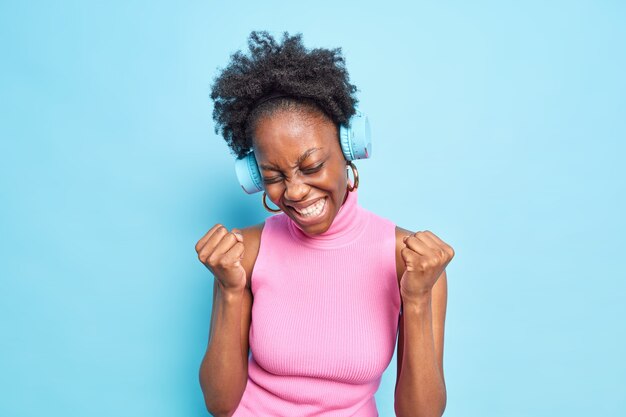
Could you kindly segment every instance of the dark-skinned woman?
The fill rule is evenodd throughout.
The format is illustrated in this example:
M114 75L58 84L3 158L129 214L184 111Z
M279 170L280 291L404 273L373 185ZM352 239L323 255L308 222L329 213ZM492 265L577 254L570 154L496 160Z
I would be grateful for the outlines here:
M215 416L256 417L350 416L369 417L379 416L374 396L397 345L397 373L394 403L397 417L441 416L446 406L446 391L443 370L443 347L447 292L446 267L455 254L452 248L429 230L411 232L366 209L358 203L358 171L353 160L360 158L351 140L365 133L350 131L364 117L357 108L356 87L350 83L340 49L305 49L300 34L290 37L286 31L280 44L266 32L251 32L249 39L250 54L234 53L228 66L216 77L212 90L216 133L221 133L240 163L251 169L251 182L263 193L261 202L272 214L263 223L230 230L217 223L196 244L197 257L214 274L213 305L208 346L200 368L200 383L208 411ZM360 157L369 158L367 146Z

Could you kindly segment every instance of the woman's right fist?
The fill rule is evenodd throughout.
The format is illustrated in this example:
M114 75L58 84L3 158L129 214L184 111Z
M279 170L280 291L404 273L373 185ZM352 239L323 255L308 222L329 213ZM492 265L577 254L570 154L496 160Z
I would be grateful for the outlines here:
M246 285L246 273L241 263L244 251L243 236L238 229L233 229L230 233L222 224L216 224L198 241L195 247L199 259L213 274L222 288L227 291L239 291L244 289Z

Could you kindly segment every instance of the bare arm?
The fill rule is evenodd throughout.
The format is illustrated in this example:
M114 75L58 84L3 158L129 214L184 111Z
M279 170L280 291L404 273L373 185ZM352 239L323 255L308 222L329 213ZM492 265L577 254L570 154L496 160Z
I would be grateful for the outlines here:
M199 369L199 379L207 410L216 417L230 417L238 407L247 383L248 373L249 334L253 299L250 279L258 251L262 226L262 224L241 230L245 247L241 260L241 267L245 270L246 282L243 288L226 288L220 279L214 276L213 295L213 304L208 346ZM206 252L201 249L199 257L212 266L215 271L219 263ZM210 237L205 237L198 242L196 250L203 246L211 248Z
M243 331L246 327L244 322L249 322L250 318L246 316L251 304L251 294L247 288L239 293L229 293L220 288L216 280L214 284L214 300L211 327L208 346L200 367L200 383L203 393L207 410L217 417L232 415L238 406L246 386L248 369L248 347L242 345Z
M420 297L402 298L402 313L400 317L399 326L397 374L394 406L397 417L441 416L445 409L447 397L443 368L444 327L447 301L447 275L444 268L431 290L425 293ZM406 269L400 250L404 247L403 238L412 232L398 227L397 234L397 269L399 282Z
M400 417L411 416L434 416L439 417L443 414L446 404L446 390L442 364L443 346L443 323L445 316L445 306L447 280L445 270L433 289L433 295L425 295L423 299L417 302L403 303L403 312L401 320L401 325L403 329L402 346L402 352L401 365L398 369L398 373L395 397L395 407L396 415Z

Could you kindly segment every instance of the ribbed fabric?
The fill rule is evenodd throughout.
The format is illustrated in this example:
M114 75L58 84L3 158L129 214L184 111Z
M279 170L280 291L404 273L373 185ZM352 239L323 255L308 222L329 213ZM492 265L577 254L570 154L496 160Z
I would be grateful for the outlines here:
M397 335L400 302L395 263L395 224L361 207L355 190L349 194L329 229L321 235L308 235L283 212L265 219L259 251L251 279L253 297L252 316L249 338L251 351L246 389L233 417L348 417L378 417L374 395L380 384L382 374L392 359Z

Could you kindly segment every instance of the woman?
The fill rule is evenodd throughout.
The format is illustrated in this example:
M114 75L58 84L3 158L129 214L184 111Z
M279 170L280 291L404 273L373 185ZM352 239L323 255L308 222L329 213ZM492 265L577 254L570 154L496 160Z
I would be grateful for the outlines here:
M275 214L260 224L230 231L217 223L196 244L197 257L214 274L213 307L208 347L200 368L200 381L207 409L215 416L259 417L266 416L378 416L374 395L392 357L397 335L398 339L395 409L397 416L441 416L447 402L442 362L447 289L446 267L455 254L451 247L429 231L410 232L361 207L357 201L358 173L353 163L347 160L338 139L340 130L356 112L355 86L350 83L340 48L307 50L302 44L300 34L290 37L286 31L280 45L266 32L252 32L249 39L250 56L235 52L228 67L215 80L211 97L215 101L214 120L231 149L240 158L253 151L262 177L264 206ZM270 209L267 198L278 208ZM353 172L354 182L349 181L349 171Z

